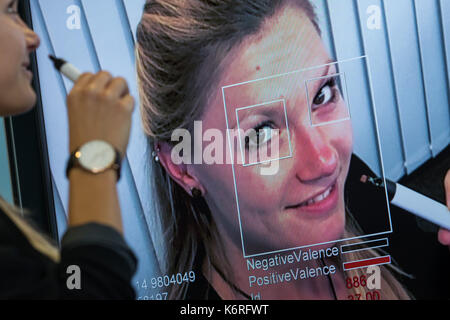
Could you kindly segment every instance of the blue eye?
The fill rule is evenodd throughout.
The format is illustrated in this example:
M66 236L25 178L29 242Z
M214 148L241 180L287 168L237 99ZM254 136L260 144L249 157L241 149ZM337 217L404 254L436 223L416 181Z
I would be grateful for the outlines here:
M258 148L263 145L270 141L273 137L274 132L272 124L268 122L266 122L260 125L259 125L252 130L252 132L245 137L245 145L246 149L254 148Z
M330 78L330 80L320 89L318 93L315 97L313 101L313 103L316 107L313 106L313 111L319 108L316 106L320 106L328 103L336 98L336 82L335 78Z

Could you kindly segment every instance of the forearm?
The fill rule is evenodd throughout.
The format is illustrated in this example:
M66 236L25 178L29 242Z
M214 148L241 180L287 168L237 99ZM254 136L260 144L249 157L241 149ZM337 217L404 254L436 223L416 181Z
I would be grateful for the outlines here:
M71 170L69 177L70 181L69 210L69 226L77 226L92 222L103 224L112 227L122 234L123 229L119 202L116 184L117 180L116 172L109 170L103 173L96 175L85 172L77 168Z

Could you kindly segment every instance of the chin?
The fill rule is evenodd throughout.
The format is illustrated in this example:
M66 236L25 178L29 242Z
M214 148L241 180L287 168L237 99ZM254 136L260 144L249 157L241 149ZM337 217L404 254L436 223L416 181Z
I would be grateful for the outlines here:
M333 225L329 228L327 228L327 231L323 233L323 237L316 243L331 242L323 245L325 247L329 247L334 246L336 242L342 240L345 235L344 236L345 230L345 212L344 214L340 214L337 219L333 222Z
M29 92L22 98L20 102L18 101L17 105L13 107L10 111L11 111L9 115L14 116L23 114L28 112L32 110L35 106L37 97L33 90Z
M317 236L313 238L310 238L307 245L311 245L315 248L326 248L334 246L337 242L343 239L345 235L345 211L341 211L332 216L329 220L325 225L320 226L320 230L316 232ZM325 243L317 246L314 246L314 244L319 244L321 243Z
M275 233L264 235L254 231L248 230L244 231L244 234L251 234L254 236L250 236L245 239L247 254L255 254L265 252L278 251L290 248L306 247L310 246L315 249L326 248L334 246L338 241L342 240L345 235L346 216L343 201L341 201L340 208L330 215L326 220L319 224L315 225L311 225L301 230L297 229L293 229L291 224L287 229L279 230ZM309 236L301 238L302 232L309 232ZM323 244L325 241L330 243Z

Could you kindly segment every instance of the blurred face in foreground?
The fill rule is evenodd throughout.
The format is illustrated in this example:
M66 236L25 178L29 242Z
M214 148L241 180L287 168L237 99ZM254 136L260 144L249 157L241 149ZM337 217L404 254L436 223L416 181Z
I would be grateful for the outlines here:
M39 45L40 41L39 37L31 30L26 25L21 19L18 14L18 1L4 0L0 0L0 100L0 116L7 116L19 114L27 111L33 107L36 99L36 95L31 85L32 75L29 67L30 63L29 56L32 51L36 50Z

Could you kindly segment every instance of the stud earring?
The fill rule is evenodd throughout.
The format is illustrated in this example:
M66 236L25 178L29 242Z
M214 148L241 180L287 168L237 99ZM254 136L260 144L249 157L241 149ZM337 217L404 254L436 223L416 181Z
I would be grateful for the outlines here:
M152 156L154 160L154 161L158 163L160 161L159 156L160 149L158 147L156 150L152 152Z
M191 187L191 193L193 198L196 199L202 198L203 195L202 194L201 190L200 190L197 188L193 187L192 189Z

